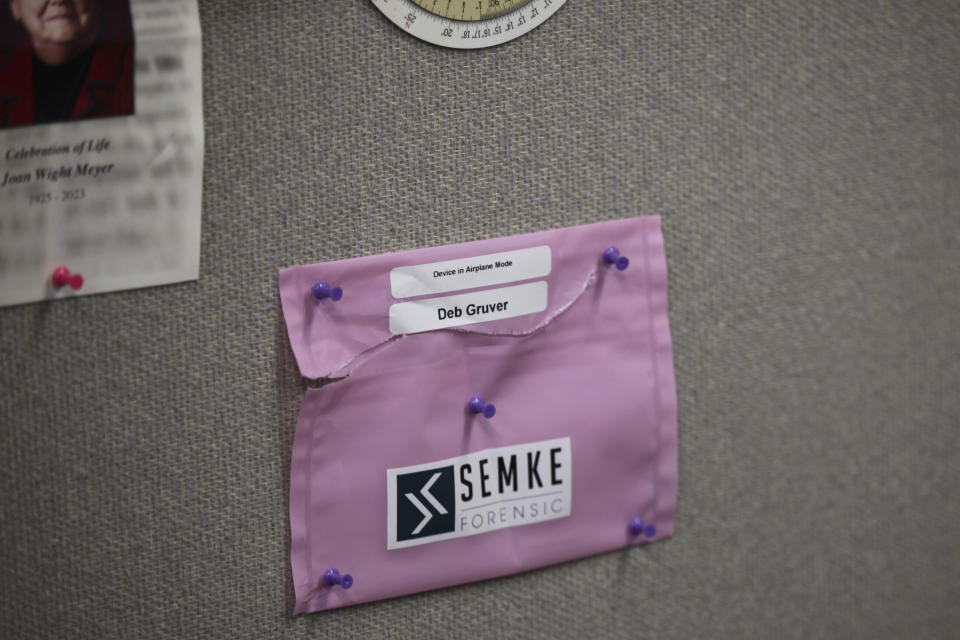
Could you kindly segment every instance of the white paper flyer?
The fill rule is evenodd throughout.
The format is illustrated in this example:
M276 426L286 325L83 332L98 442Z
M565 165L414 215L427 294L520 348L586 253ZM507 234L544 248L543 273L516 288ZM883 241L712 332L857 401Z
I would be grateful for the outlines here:
M199 262L203 146L201 34L196 0L9 0L0 3L0 306L178 282L198 278Z

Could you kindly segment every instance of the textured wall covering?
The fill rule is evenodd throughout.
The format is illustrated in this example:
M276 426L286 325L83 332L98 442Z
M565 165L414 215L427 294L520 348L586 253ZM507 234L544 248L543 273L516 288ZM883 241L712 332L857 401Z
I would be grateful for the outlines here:
M948 638L960 630L960 185L960 6L955 0L619 2L572 0L542 28L508 45L480 52L450 52L413 40L392 25L367 1L203 2L206 141L201 279L193 283L0 310L0 638L372 638L377 637ZM670 305L680 409L680 488L675 539L500 580L293 619L286 492L294 422L304 393L279 315L275 273L280 266L529 231L636 214L662 214L671 276Z

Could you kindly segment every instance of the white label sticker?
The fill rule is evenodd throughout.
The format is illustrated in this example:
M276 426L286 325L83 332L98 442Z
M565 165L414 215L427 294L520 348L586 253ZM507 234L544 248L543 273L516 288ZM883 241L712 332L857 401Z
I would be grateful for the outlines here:
M551 248L545 245L532 248L413 266L397 267L390 271L391 294L398 299L502 284L547 276L551 271Z
M450 327L522 316L543 311L547 305L547 284L544 280L526 284L456 295L392 304L389 310L389 328L392 335L417 333Z
M387 549L397 549L479 534L510 527L532 524L570 516L571 510L572 458L570 437L485 450L458 457L417 465L387 470Z

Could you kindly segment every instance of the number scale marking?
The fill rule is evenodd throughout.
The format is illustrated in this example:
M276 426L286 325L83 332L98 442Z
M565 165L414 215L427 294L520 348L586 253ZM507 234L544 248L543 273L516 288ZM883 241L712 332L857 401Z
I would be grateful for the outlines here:
M560 8L566 0L372 0L375 5L392 22L416 37L440 46L468 49L488 47L504 43L528 32L540 25Z

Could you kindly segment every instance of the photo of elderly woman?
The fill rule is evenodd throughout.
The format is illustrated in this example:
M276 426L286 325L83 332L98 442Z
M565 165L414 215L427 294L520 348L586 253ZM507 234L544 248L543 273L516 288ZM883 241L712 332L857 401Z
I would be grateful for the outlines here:
M134 45L129 0L0 0L0 129L28 125L130 115L134 113L133 60Z

